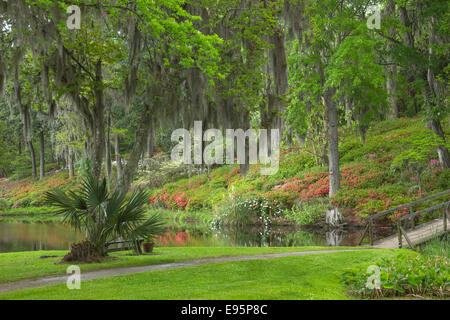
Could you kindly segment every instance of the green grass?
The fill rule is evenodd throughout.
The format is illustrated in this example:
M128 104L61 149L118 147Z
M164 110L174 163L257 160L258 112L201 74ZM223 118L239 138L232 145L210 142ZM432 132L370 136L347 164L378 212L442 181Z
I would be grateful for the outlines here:
M340 283L341 274L346 271L355 270L376 264L383 258L390 258L399 255L416 253L404 250L367 250L369 251L332 253L261 260L220 263L146 272L120 276L116 276L81 282L81 290L68 290L64 284L38 288L16 291L0 295L0 299L158 299L250 299L254 300L277 299L348 299L345 286Z
M447 234L442 237L436 237L433 239L424 244L420 247L420 251L422 254L434 256L440 256L445 257L450 260L450 236Z
M167 248L155 248L154 253L137 256L133 255L129 252L119 252L109 255L117 259L107 261L100 263L87 264L81 265L82 271L90 271L109 268L150 265L185 261L197 259L214 257L235 256L253 255L273 253L307 251L313 250L350 249L350 247L267 247L260 248L248 247L226 247L222 248L214 247L169 247ZM54 264L60 261L67 251L30 251L26 252L0 253L0 283L15 281L23 279L65 274L68 264ZM39 259L43 255L52 256L57 255L60 257L54 258Z
M55 214L57 208L49 207L29 207L27 208L9 208L3 211L0 210L0 222L15 222L15 221L32 223L33 222L56 222L60 220L61 216Z

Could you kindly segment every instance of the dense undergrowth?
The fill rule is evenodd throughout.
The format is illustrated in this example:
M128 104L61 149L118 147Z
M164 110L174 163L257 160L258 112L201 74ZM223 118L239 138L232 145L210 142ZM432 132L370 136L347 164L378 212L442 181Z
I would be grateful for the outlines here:
M224 166L212 171L209 176L205 174L187 178L183 178L152 190L150 202L153 207L187 212L183 216L189 216L189 212L197 212L202 209L214 213L215 223L279 222L288 220L303 224L313 224L323 220L323 215L327 207L334 205L340 207L348 222L358 223L362 218L380 211L416 200L424 196L449 189L450 171L440 167L435 149L431 146L421 146L419 159L410 158L415 145L409 143L429 134L423 119L417 118L383 122L370 129L365 146L350 130L340 132L341 178L341 189L335 197L328 199L329 184L327 168L316 166L315 159L308 150L297 148L282 151L279 172L272 176L260 176L258 166L254 166L245 178L241 178L238 166ZM388 222L396 217L408 213L400 210L388 217ZM420 217L427 221L433 214ZM430 201L423 206L431 206Z
M385 258L375 268L364 270L357 272L347 272L342 275L342 282L346 284L351 294L360 296L364 298L380 298L404 296L410 296L418 298L429 297L448 298L450 295L450 238L445 235L443 239L435 238L423 246L420 250L422 254L411 253L407 255L399 255L394 258Z
M78 177L69 178L68 171L59 171L48 175L41 180L34 179L30 177L16 180L8 179L4 178L0 179L0 211L8 211L11 209L18 209L15 211L20 211L21 208L38 207L42 207L44 204L44 200L43 196L46 192L60 187L63 191L70 190L77 186L79 183Z
M186 167L178 167L167 161L168 157L161 155L143 164L134 184L134 188L150 189L149 210L170 209L174 218L207 220L216 224L256 223L267 224L282 224L295 222L301 224L316 224L324 220L323 215L328 206L338 206L348 223L359 223L362 218L380 211L419 199L424 196L449 189L450 170L442 168L437 160L436 150L425 140L414 159L414 151L420 141L432 131L426 129L424 118L409 119L403 118L392 121L381 122L369 130L365 146L351 129L340 130L341 189L332 199L328 199L328 169L317 165L316 160L310 151L299 146L282 150L279 171L273 176L260 176L260 166L253 166L245 178L241 178L238 166L223 166L207 172L194 172L192 167L190 179ZM0 210L42 206L44 193L56 187L68 190L77 184L78 178L69 179L66 171L62 171L47 177L40 182L30 178L0 181ZM407 212L402 210L387 217L387 222ZM426 220L433 218L433 213L420 218ZM429 202L423 206L431 206Z

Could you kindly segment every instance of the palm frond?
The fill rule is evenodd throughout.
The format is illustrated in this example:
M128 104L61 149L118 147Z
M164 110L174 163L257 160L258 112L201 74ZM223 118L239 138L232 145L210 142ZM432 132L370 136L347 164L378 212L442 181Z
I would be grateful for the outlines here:
M167 227L165 221L163 220L159 214L155 214L151 216L146 220L146 221L138 226L134 231L136 238L140 237L145 238L149 238L155 235L160 235L167 231Z
M100 252L103 252L104 244L108 241L121 237L121 238L133 241L133 245L137 245L136 239L141 238L150 238L154 235L162 234L166 229L163 221L159 215L154 215L149 218L146 217L144 207L149 198L148 193L144 191L138 192L133 192L127 201L125 194L117 192L109 193L107 189L106 179L99 180L91 175L89 175L83 181L82 189L77 193L72 191L65 193L60 190L45 193L45 198L47 203L58 208L57 213L63 215L63 221L67 222L75 228L86 232L89 239Z
M83 180L82 194L87 204L91 208L97 208L108 199L108 193L106 179L104 178L100 181L95 177L91 173L85 178Z

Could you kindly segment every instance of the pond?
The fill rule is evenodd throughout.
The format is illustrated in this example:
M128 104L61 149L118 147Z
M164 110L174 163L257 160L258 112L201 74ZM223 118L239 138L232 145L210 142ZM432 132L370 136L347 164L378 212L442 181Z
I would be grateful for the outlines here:
M171 226L165 234L158 238L157 246L222 247L231 246L235 247L288 246L356 246L361 233L359 229L339 230L327 232L321 229L308 229L296 227L280 227L264 228L252 226L237 228L230 228L212 229L205 225L191 223ZM65 225L53 223L0 222L0 252L12 252L42 250L68 250L71 243L78 241L83 238L80 233Z

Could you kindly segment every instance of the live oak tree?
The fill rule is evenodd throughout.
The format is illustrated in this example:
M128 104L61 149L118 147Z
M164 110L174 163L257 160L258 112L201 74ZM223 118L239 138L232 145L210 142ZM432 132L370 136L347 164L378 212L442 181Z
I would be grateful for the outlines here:
M45 174L44 166L49 156L63 161L71 176L91 167L95 177L106 176L109 187L125 192L129 189L140 160L156 151L161 135L180 127L191 129L195 120L202 120L204 128L279 128L287 146L294 135L304 143L304 148L315 156L316 164L329 167L331 197L340 189L338 128L346 126L355 129L364 144L367 131L375 121L424 114L428 126L440 139L441 144L435 146L442 166L449 167L450 159L442 122L448 118L448 24L447 1L441 0L241 0L103 1L0 0L0 90L8 100L14 125L14 139L5 139L0 143L13 145L19 155L26 144L29 152L26 159L32 162L32 171L37 177L37 162L41 164L40 177ZM70 4L81 8L81 29L69 29L66 22L69 15L66 11ZM381 9L381 29L368 29L367 20L374 5ZM39 161L34 151L38 138L41 142ZM242 164L240 173L245 176L250 166ZM164 151L170 146L165 142Z

